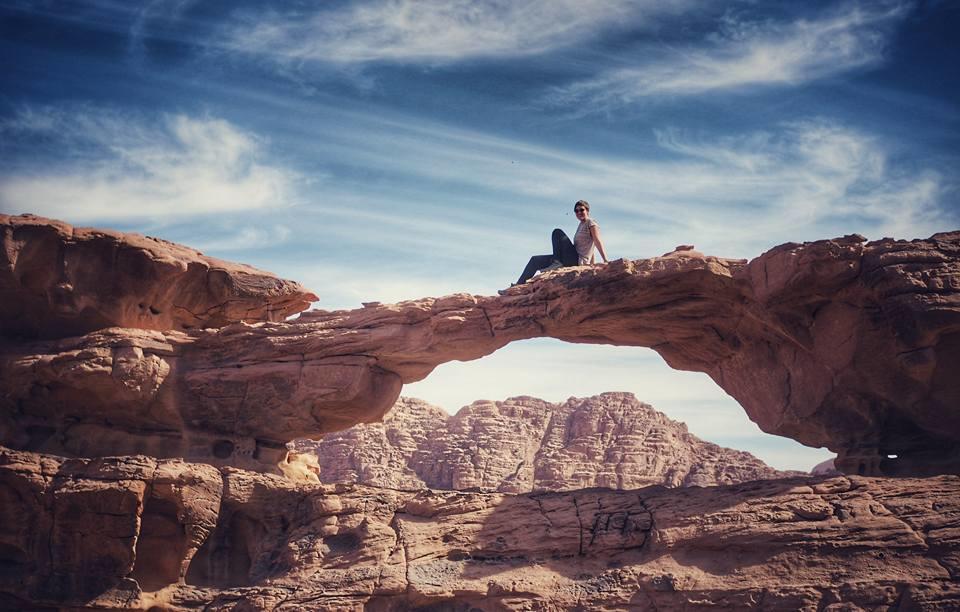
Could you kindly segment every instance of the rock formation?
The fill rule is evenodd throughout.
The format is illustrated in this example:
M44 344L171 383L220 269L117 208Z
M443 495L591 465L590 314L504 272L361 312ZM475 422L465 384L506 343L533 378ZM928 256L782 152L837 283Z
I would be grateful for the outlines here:
M12 216L0 214L0 336L57 338L78 335L108 327L122 327L161 330L186 330L207 327L220 327L234 321L277 321L307 308L317 297L296 284L250 267L207 257L195 250L160 239L91 228L76 228L62 222L31 215Z
M379 420L399 396L402 384L422 379L441 362L479 358L515 340L547 336L569 341L652 347L673 367L705 372L742 405L762 430L837 451L836 467L846 473L901 475L960 472L960 377L960 231L908 242L886 239L865 244L859 236L777 247L748 263L682 250L658 258L556 270L498 297L455 295L337 312L311 311L290 322L234 323L220 328L180 331L100 330L75 338L5 344L0 355L1 413L0 442L15 448L89 457L125 452L265 467L274 463L288 441ZM3 237L3 252L42 253L52 242L7 230ZM19 282L3 303L32 299L30 287L50 284ZM98 278L117 270L92 257L83 272ZM37 218L9 220L9 227L43 226ZM118 451L110 434L119 427L126 442ZM115 236L123 244L147 240ZM297 288L297 305L309 299Z
M703 256L688 248L659 258L559 270L499 297L453 296L345 311L305 313L294 321L279 321L314 298L299 286L247 268L208 259L191 250L143 237L71 228L63 223L21 215L0 222L0 440L0 609L101 609L191 610L408 609L896 609L960 609L960 476L884 479L857 476L784 479L706 488L591 489L523 494L409 491L354 485L311 485L237 467L279 471L287 441L381 419L407 383L426 376L439 362L479 358L514 340L533 337L654 347L674 367L706 371L766 430L835 449L841 471L896 474L958 471L959 233L934 235L930 240L864 242L858 237L778 247L749 263Z
M889 480L863 477L795 478L718 487L673 489L651 487L628 491L600 489L515 495L433 491L407 492L356 485L302 486L276 476L142 457L79 460L0 450L0 607L41 610L69 607L168 610L442 610L619 609L654 610L955 610L960 605L960 476Z
M401 397L381 423L359 425L342 432L328 434L319 442L297 441L297 451L317 454L317 474L321 483L355 483L399 489L485 490L512 493L571 490L598 487L633 489L659 484L671 487L727 484L797 475L777 471L750 454L707 443L688 432L686 425L672 420L628 393L607 393L586 399L571 398L560 405L529 397L515 397L502 402L479 401L465 407L453 416L420 400Z

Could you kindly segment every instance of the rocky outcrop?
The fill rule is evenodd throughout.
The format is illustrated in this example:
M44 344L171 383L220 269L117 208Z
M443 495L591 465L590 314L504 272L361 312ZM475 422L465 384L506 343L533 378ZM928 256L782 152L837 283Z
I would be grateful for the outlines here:
M297 471L286 458L286 441L381 419L405 384L424 377L440 362L480 358L514 340L535 337L653 347L674 367L706 371L766 430L838 450L837 467L847 472L899 474L958 471L958 400L960 232L912 242L885 240L866 244L858 237L779 247L748 263L704 256L687 248L660 258L557 270L500 298L460 295L336 312L312 311L293 321L274 321L314 297L249 269L220 266L185 248L140 238L21 218L4 218L0 366L0 608L196 610L323 609L894 609L947 610L960 608L960 476L890 479L857 476L780 479L714 487L605 489L507 494L309 484L237 467ZM428 477L482 487L498 481L515 490L573 482L630 485L630 458L610 441L630 430L621 414L579 418L574 406L564 427L547 425L534 399L480 404L448 431L479 443L471 461L439 461ZM488 451L505 418L543 436L527 468L532 443ZM157 322L130 313L166 300L192 314ZM409 431L391 442L387 466L428 443ZM614 467L589 480L601 450Z
M407 492L356 485L298 486L280 477L144 457L68 460L0 449L0 564L0 604L8 608L87 607L100 609L401 610L415 608L528 610L533 603L543 609L889 609L948 610L960 605L960 477L890 480L858 477L800 478L719 487L675 489L652 487L629 491L600 489L518 495L427 491Z
M217 329L152 332L108 329L70 340L8 344L0 357L0 377L4 386L0 412L5 415L0 442L18 448L93 457L115 452L106 430L136 420L124 436L161 457L184 456L194 460L270 464L291 438L312 437L381 418L398 397L403 384L424 378L441 362L480 358L515 340L547 336L569 341L652 347L674 368L706 372L745 409L762 430L837 451L836 467L846 473L902 475L960 472L960 380L955 375L960 356L960 231L922 240L865 242L859 237L780 246L749 262L716 258L686 250L651 259L560 269L497 297L458 295L334 312L312 311L288 322L236 323ZM123 387L120 403L111 390Z
M355 483L401 489L485 490L512 493L570 490L598 487L633 489L658 484L670 487L726 484L799 475L777 471L750 454L707 443L688 432L686 425L672 420L628 393L607 393L557 404L529 397L515 397L502 402L479 401L465 407L453 416L418 399L401 397L381 423L359 425L345 431L328 434L320 442L296 441L295 449L317 455L317 475L322 483Z
M31 215L0 215L0 334L20 338L61 338L115 326L159 330L182 330L222 326L234 321L279 321L308 307L317 297L294 282L242 265L207 257L193 249L151 237L89 228L76 228L62 222Z

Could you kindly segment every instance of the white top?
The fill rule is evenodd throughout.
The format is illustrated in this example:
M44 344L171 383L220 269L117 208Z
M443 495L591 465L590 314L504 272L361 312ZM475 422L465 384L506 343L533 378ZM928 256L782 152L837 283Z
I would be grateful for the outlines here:
M579 257L578 265L585 265L593 263L594 257L593 251L594 249L594 241L589 228L598 227L598 223L594 220L589 218L580 222L576 231L573 242Z

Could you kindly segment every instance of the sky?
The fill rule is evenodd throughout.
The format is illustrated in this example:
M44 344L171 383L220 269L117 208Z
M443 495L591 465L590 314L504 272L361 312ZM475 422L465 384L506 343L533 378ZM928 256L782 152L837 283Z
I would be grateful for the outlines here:
M553 227L574 231L573 202L587 199L611 259L654 257L687 243L710 255L751 259L775 245L859 233L869 238L919 238L960 227L960 83L959 2L943 1L498 0L234 1L158 0L0 0L0 212L30 212L75 223L137 232L187 244L213 256L247 263L303 283L321 297L315 307L329 310L462 292L489 295L515 280L530 255L548 252ZM734 400L703 374L674 371L649 349L568 344L541 338L511 345L476 362L446 364L402 392L454 411L475 400L530 395L553 401L611 391L631 391L708 440L753 452L777 468L808 469L831 454L760 432Z

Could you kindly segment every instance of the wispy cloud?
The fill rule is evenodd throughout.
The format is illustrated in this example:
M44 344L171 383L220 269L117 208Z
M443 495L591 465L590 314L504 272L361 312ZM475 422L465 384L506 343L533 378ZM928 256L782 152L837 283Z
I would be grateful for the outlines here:
M69 158L28 165L21 160L0 177L0 206L6 212L36 212L75 221L153 220L178 224L199 214L246 212L222 227L208 224L180 238L225 255L245 245L310 244L312 235L325 235L325 253L370 253L380 269L387 261L393 275L421 270L445 291L491 291L516 276L526 257L544 250L549 229L559 224L572 232L571 202L582 197L593 202L608 250L615 257L649 257L686 242L716 255L750 257L778 243L859 232L870 237L922 237L956 224L956 214L943 204L956 181L941 169L890 162L905 153L897 144L827 119L797 120L742 134L722 136L676 128L656 130L655 146L641 156L600 155L509 139L423 120L406 120L346 111L323 123L297 121L279 130L286 134L285 149L310 161L309 175L324 177L311 184L289 170L266 162L266 145L254 135L219 119L173 116L157 124L100 114L43 112L23 114L4 128L43 137L71 153ZM370 299L392 299L402 292L384 291ZM489 249L491 239L506 247ZM303 206L282 210L294 200Z
M369 120L356 125L340 124L345 131L304 132L304 139L324 142L326 153L346 163L372 169L385 178L369 185L345 184L333 177L326 184L328 200L349 203L348 210L385 209L392 201L415 215L405 219L413 224L468 223L470 232L509 233L512 246L537 248L539 236L526 228L554 218L580 197L594 202L601 223L606 221L608 250L637 258L690 240L718 255L751 256L782 241L820 238L857 231L875 239L883 236L916 237L942 230L953 222L943 202L954 178L935 168L906 168L889 161L902 153L895 143L829 119L816 118L780 123L746 133L723 136L666 128L655 131L657 148L640 157L608 156L536 145L419 121L403 125ZM471 193L469 201L449 211L424 209L424 203L457 201ZM442 225L435 225L434 236L455 235L453 249L470 242ZM388 221L372 219L367 227L385 227ZM403 177L403 189L398 186L390 177ZM647 247L638 252L638 240Z
M876 65L881 61L893 29L907 14L909 6L902 4L863 7L859 4L849 4L829 14L813 20L801 19L787 23L741 21L730 18L724 20L719 31L698 45L675 48L644 46L637 55L642 58L632 65L606 70L596 77L557 89L548 96L548 102L560 105L575 103L603 108L632 103L651 96L684 96L755 86L795 85L832 75Z
M171 115L156 123L103 110L70 109L27 110L0 126L0 131L4 136L47 141L51 150L63 149L69 155L44 161L23 172L0 175L0 208L8 212L28 211L78 221L93 219L101 221L187 217L205 214L266 209L291 204L299 178L293 171L265 162L265 141L219 118Z
M142 65L144 60L145 52L145 35L152 20L169 23L175 23L197 0L149 0L145 5L131 8L137 12L128 31L129 37L128 48L132 60L136 63ZM167 36L163 38L172 38Z
M228 252L247 253L259 249L277 246L289 238L293 232L290 227L280 224L257 227L225 228L220 231L212 233L208 230L205 237L190 241L191 246L202 251L223 253Z
M331 63L394 62L453 62L476 58L507 57L536 54L571 45L594 37L606 28L623 26L640 27L644 21L663 14L681 11L694 4L694 0L667 2L648 0L375 0L329 8L308 9L295 13L256 14L229 33L230 46L252 53L261 53L301 60L314 60Z
M689 213L682 212L693 235L710 235L710 227L723 227L725 239L734 251L751 242L750 235L781 241L818 238L856 231L875 238L883 236L918 237L943 229L953 221L943 203L949 180L935 170L901 171L888 161L893 151L890 144L864 133L824 119L787 122L774 130L704 141L675 129L656 132L662 148L697 162L689 166L684 176L685 197L694 205Z

